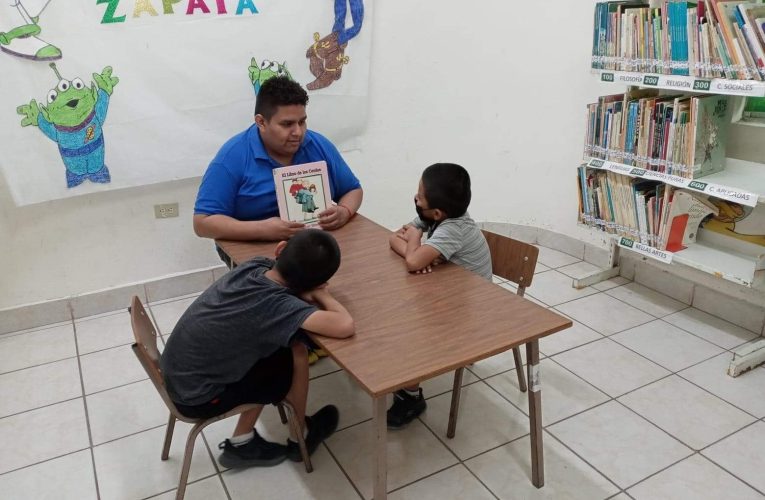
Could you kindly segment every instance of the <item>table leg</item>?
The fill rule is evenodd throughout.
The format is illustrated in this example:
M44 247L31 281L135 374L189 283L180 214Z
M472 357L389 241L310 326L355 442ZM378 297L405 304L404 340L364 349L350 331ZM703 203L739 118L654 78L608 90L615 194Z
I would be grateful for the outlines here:
M387 401L385 395L373 399L373 419L374 435L373 464L374 500L385 500L387 497L387 442L386 438L387 428L386 413Z
M543 446L542 416L541 397L541 390L539 370L539 349L538 340L534 340L526 344L529 411L531 451L532 483L538 488L544 487L544 469Z

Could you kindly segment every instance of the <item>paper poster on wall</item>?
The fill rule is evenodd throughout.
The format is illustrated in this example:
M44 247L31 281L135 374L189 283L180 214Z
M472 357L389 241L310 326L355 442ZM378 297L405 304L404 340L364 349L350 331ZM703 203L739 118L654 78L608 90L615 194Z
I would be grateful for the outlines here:
M255 96L263 82L274 75L286 75L301 83L309 92L309 127L329 137L342 151L353 147L366 122L372 11L369 0L94 0L8 0L0 5L0 69L3 79L0 101L0 168L17 206L73 196L200 176L223 143L252 124Z

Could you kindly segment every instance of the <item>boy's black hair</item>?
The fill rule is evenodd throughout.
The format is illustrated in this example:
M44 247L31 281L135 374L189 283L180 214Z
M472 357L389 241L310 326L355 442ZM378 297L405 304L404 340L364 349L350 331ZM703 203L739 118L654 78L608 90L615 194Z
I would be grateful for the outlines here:
M317 229L307 229L299 232L289 240L277 258L275 268L284 279L291 290L298 292L302 292L310 290L326 282L335 274L340 264L340 249L334 237L326 231Z
M259 114L268 120L276 113L279 106L296 105L306 106L309 99L307 92L296 82L285 76L276 76L270 78L263 83L256 97L255 114Z
M422 180L426 200L429 209L439 209L446 213L447 218L454 218L464 215L471 201L471 185L469 173L461 166L451 163L437 163L428 167L423 171Z

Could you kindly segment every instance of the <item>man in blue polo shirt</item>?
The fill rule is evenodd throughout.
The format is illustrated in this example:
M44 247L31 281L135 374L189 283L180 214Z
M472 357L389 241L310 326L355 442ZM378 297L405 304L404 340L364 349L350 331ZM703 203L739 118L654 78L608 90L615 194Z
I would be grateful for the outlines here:
M273 168L324 160L328 164L331 198L337 203L319 214L319 223L323 229L334 230L346 224L357 211L362 202L363 192L358 180L333 144L322 135L306 128L308 94L299 84L286 77L272 77L262 85L256 100L254 125L227 141L210 164L202 180L197 197L193 222L195 232L199 236L217 239L277 241L286 240L306 227L301 223L280 220L272 172Z

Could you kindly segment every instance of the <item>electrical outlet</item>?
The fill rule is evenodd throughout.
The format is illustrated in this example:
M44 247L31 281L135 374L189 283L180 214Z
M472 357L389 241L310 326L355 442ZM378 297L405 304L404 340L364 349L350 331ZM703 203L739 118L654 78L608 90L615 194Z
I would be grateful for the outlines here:
M179 213L179 206L177 202L175 203L171 203L154 205L155 218L161 219L163 218L178 217Z

